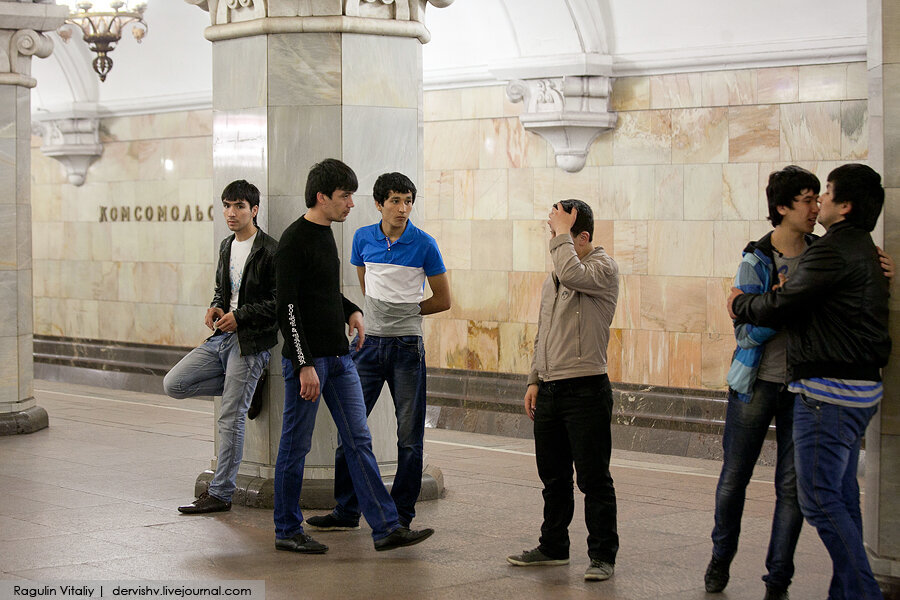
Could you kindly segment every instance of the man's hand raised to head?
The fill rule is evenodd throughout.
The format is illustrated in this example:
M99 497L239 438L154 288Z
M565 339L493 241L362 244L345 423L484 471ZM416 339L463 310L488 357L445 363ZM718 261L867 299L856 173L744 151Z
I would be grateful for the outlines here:
M553 237L563 234L571 234L571 229L577 217L577 209L573 207L571 212L567 212L559 203L553 205L549 214L549 218L548 223Z

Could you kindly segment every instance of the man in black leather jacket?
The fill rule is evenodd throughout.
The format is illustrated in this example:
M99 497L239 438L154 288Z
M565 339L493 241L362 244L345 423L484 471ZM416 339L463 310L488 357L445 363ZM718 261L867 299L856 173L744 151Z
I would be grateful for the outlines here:
M878 254L871 236L885 199L880 176L866 165L848 164L833 170L828 177L827 191L820 198L819 221L828 232L806 250L793 276L776 289L764 294L743 294L734 289L726 304L733 318L758 325L788 328L788 388L796 394L793 429L798 493L802 514L817 530L832 559L834 572L829 591L829 599L880 600L882 595L872 573L863 544L857 473L857 465L862 437L882 398L881 368L887 363L891 348L888 326L889 281L882 271Z
M275 316L276 293L274 257L278 242L257 227L256 222L260 199L258 188L244 180L237 180L228 185L221 195L226 223L234 234L223 240L220 249L213 300L205 318L205 325L214 331L213 335L183 358L164 378L165 393L174 398L220 395L222 399L218 420L218 451L216 471L207 491L190 504L177 508L181 513L196 514L229 510L242 455L245 417L270 356L268 349L277 344L277 326Z

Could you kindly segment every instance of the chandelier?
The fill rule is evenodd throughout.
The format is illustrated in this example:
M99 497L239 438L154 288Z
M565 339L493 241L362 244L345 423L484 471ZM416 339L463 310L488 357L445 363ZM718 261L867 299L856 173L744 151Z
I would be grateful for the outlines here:
M68 42L72 35L74 26L83 32L83 38L91 50L97 54L92 64L101 81L105 81L107 75L113 66L113 62L109 55L115 48L126 26L131 25L134 38L140 43L147 31L147 26L142 17L147 5L145 0L134 2L127 0L65 0L71 10L65 24L57 31L64 41Z

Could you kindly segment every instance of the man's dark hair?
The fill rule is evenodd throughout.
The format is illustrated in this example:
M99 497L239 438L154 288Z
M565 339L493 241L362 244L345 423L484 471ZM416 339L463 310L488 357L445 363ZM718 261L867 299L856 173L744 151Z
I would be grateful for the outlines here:
M850 212L845 215L845 219L855 226L869 232L874 229L884 203L885 193L881 183L881 176L869 166L857 163L850 163L836 168L829 173L827 179L832 185L832 203L851 203Z
M221 196L223 203L226 201L233 202L241 200L247 201L251 208L260 205L260 193L257 187L245 180L241 179L229 183L224 189ZM257 224L255 215L252 221L255 227Z
M396 193L403 194L411 193L413 202L415 202L417 190L412 181L406 176L398 172L380 174L374 185L373 192L374 199L377 204L382 205L389 196L392 191Z
M820 182L814 174L807 170L795 165L789 165L783 169L770 173L766 190L769 214L768 218L775 227L782 222L783 216L778 212L777 207L782 206L790 209L795 201L796 197L802 194L804 190L809 190L818 195L821 188Z
M358 187L357 177L353 170L344 163L336 159L328 158L314 165L309 171L305 192L305 200L307 208L313 208L316 204L318 192L330 198L337 189L353 193L357 191Z
M574 207L577 211L577 215L575 221L572 226L571 231L573 238L582 232L588 232L589 236L589 241L592 241L594 229L594 223L593 212L589 205L582 201L577 199L568 199L558 202L559 207L569 213Z

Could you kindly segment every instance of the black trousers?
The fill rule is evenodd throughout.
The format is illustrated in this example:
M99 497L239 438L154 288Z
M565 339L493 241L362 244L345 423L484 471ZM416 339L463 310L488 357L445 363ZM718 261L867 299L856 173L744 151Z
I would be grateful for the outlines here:
M612 390L606 374L540 383L534 416L534 432L537 467L543 484L544 514L539 549L549 557L559 559L569 557L568 527L574 514L573 463L579 489L584 493L585 520L588 532L588 554L590 558L614 564L619 544L616 523L617 514L615 492L609 468L611 449Z

